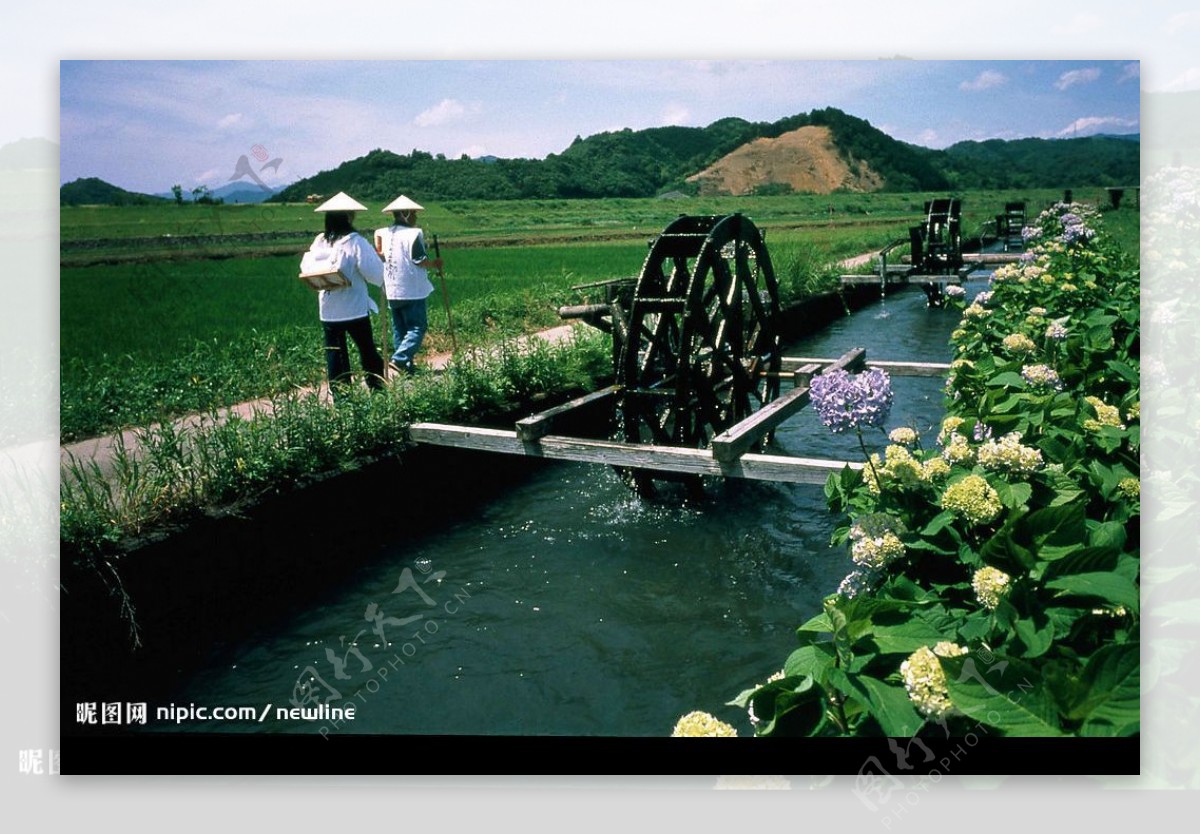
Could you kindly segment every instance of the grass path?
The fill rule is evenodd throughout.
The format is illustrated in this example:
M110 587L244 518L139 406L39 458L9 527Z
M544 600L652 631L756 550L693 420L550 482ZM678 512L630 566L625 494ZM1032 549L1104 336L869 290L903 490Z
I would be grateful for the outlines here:
M66 467L73 462L85 466L94 461L106 474L111 474L114 452L123 446L127 452L137 455L141 437L149 428L133 428L60 446L60 465ZM273 407L272 398L258 398L218 410L215 414L215 421L222 422L234 415L245 419L271 414ZM535 339L557 345L569 341L579 326L566 324L538 332L517 340L519 346ZM420 366L436 373L443 373L453 357L450 352L424 355L418 358ZM178 419L172 423L177 429L190 430L209 424L214 420L214 415L193 414ZM331 402L328 383L298 390L303 394L315 391L323 402Z

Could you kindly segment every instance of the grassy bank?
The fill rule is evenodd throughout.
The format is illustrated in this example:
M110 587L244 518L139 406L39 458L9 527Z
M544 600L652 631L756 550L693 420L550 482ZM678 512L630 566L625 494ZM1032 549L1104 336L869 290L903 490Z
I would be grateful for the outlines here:
M263 494L286 490L316 476L355 469L371 457L396 455L403 447L406 426L419 420L476 421L529 406L546 398L595 388L598 380L611 371L608 344L599 332L585 332L573 343L554 347L540 341L520 350L510 342L486 352L469 352L454 360L445 373L397 380L375 394L362 389L335 405L311 393L284 393L272 398L269 413L219 420L214 413L198 426L183 429L169 423L138 430L137 454L119 445L108 468L91 461L71 461L62 469L60 491L60 534L63 544L83 556L119 552L123 541L165 524L184 522L208 508L251 502Z

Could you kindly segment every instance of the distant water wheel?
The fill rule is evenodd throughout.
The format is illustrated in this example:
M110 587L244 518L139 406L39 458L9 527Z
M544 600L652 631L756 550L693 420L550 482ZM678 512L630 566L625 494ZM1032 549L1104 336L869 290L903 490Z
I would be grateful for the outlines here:
M760 230L740 214L719 217L684 216L671 223L653 242L636 283L625 323L614 331L622 338L616 347L617 378L623 387L618 406L619 426L626 441L695 448L706 448L714 437L774 399L779 394L780 346L778 287ZM652 477L647 470L630 473L642 493L653 490Z

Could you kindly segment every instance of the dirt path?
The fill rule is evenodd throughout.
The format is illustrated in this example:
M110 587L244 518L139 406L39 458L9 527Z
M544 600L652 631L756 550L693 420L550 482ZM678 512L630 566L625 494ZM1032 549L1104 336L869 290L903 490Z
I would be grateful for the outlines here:
M123 445L126 450L136 455L140 444L139 437L146 429L129 429L124 431L71 443L60 447L60 466L67 466L73 461L85 466L94 461L104 473L111 473L114 454ZM270 398L261 398L244 402L219 410L216 414L216 422L222 422L234 415L243 418L251 418L257 415L269 415L274 407ZM566 324L520 338L518 344L526 344L533 339L555 344L561 344L570 340L577 326ZM420 365L435 372L444 371L453 357L449 352L422 356L418 360ZM213 423L213 415L189 415L173 421L173 426L180 430L189 430ZM328 385L322 384L316 388L299 389L301 393L316 392L322 400L328 402L330 397Z

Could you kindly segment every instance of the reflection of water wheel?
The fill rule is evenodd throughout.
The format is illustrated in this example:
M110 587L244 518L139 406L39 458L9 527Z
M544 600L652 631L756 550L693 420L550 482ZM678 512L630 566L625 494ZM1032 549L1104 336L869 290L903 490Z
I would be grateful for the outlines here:
M616 330L624 339L617 351L617 378L623 386L619 405L621 431L627 441L697 448L778 396L780 366L777 283L760 231L742 215L718 217L680 216L653 241L635 288L624 328ZM650 488L648 472L634 473L639 489Z

